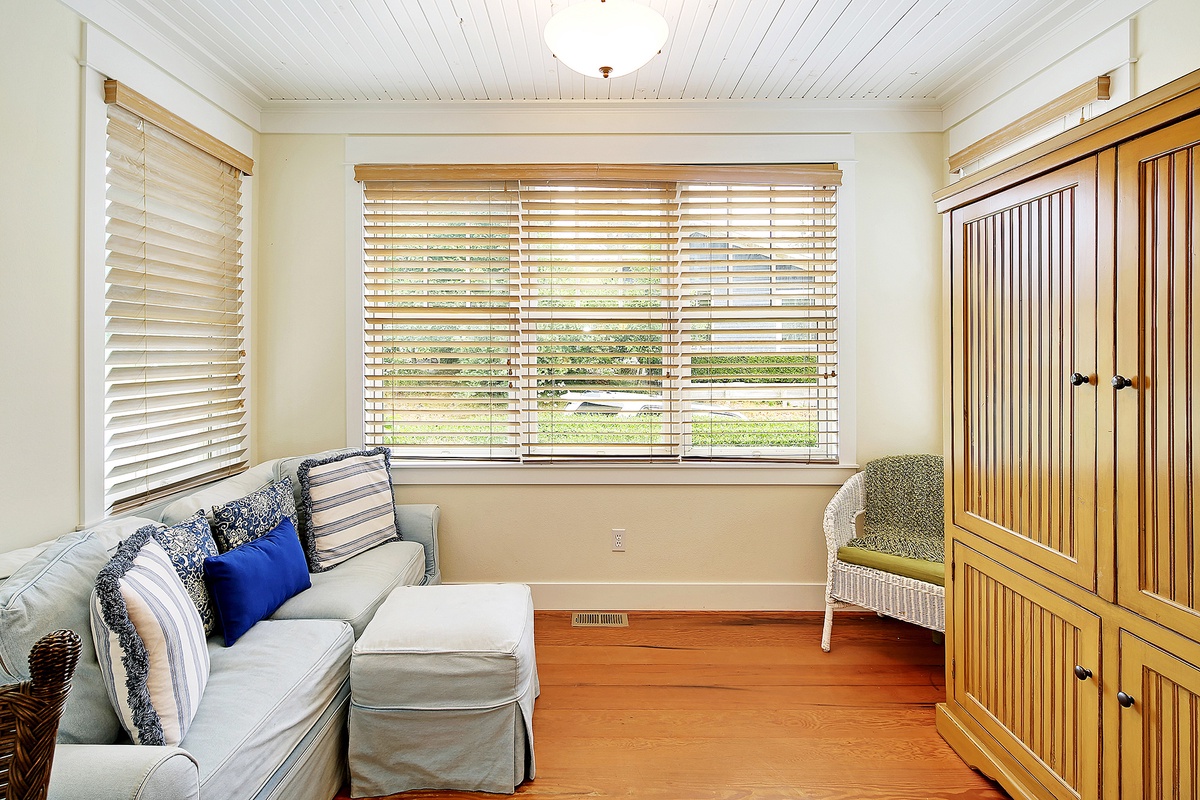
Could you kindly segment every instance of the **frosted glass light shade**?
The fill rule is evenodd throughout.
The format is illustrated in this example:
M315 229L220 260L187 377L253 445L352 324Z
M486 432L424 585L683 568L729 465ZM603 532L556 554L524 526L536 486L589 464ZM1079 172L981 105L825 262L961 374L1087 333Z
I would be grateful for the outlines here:
M552 53L571 69L590 77L619 77L637 70L661 50L668 36L668 27L664 18L651 8L629 0L583 0L560 11L549 20L544 31L544 38Z

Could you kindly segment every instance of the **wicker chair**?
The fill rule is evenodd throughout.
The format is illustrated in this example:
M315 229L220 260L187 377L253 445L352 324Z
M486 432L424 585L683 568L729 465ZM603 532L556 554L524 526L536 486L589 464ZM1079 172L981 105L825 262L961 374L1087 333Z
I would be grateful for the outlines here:
M855 519L865 512L868 505L866 472L859 472L850 478L832 498L824 514L824 529L828 552L826 607L821 647L826 652L830 651L834 609L854 605L876 611L880 616L888 616L919 625L940 633L945 630L945 588L941 585L873 568L839 560L838 551L856 536ZM895 456L872 463L899 462L905 460L919 470L935 471L939 481L943 472L941 458L937 456ZM936 509L931 509L931 513L941 514L941 499L936 497Z
M81 644L79 637L72 631L60 630L43 637L33 646L29 658L31 680L0 686L0 800L42 800L46 798L60 717L70 690L71 679L79 659Z

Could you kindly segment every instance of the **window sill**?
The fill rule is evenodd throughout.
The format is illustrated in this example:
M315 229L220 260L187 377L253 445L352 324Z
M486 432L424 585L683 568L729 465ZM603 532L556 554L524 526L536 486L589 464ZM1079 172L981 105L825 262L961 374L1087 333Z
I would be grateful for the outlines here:
M824 465L796 464L688 464L600 465L479 463L464 464L392 461L392 484L447 485L794 485L840 486L860 468L852 464Z

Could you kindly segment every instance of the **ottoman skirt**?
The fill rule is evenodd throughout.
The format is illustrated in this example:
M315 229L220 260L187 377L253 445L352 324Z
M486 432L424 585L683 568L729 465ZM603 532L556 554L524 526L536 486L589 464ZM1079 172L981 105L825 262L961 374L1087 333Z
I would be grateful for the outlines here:
M369 797L425 788L511 793L516 785L535 776L532 722L534 701L539 691L533 645L533 610L529 588L518 584L399 587L384 602L356 644L351 663L351 700L349 730L349 755L352 797Z

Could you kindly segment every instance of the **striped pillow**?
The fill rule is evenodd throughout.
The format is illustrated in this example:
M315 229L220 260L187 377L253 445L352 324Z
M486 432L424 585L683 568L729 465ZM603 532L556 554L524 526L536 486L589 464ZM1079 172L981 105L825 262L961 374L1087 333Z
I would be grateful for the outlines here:
M342 454L322 459L307 459L298 467L298 477L301 487L302 536L310 570L315 573L325 571L358 554L381 544L400 539L391 486L388 448L381 448Z
M178 746L193 720L209 676L209 659L201 618L164 549L153 537L154 529L147 527L136 532L119 545L112 559L99 571L92 596L92 637L111 702L126 731L136 744Z

